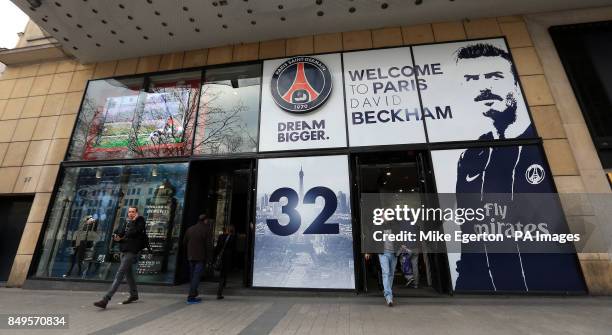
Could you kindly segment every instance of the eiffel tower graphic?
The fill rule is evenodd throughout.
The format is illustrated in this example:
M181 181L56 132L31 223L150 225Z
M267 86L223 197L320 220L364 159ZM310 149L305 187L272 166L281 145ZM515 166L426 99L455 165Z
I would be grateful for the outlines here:
M316 91L307 80L304 69L304 63L300 62L297 65L297 70L294 81L289 89L282 97L286 102L293 103L307 103L314 100L319 96L319 92Z

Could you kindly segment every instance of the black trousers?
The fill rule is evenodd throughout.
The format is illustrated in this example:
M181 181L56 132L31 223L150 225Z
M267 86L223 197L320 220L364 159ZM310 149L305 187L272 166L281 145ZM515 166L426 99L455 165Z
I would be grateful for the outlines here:
M84 247L80 246L78 246L74 248L74 251L70 258L70 263L69 268L65 275L67 276L71 276L75 264L77 264L78 273L79 277L82 273L82 261L84 257Z
M218 297L223 295L223 290L226 285L227 277L229 270L227 267L223 266L220 272L219 280L218 284L217 295Z

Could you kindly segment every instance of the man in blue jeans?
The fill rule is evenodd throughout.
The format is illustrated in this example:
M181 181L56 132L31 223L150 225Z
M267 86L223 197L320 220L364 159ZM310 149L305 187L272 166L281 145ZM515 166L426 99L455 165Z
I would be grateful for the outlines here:
M183 242L186 248L190 267L190 288L187 300L188 305L189 304L201 303L201 298L198 297L198 289L205 264L211 259L213 246L212 232L212 228L209 222L206 214L201 214L198 218L198 222L187 229Z
M396 252L392 251L385 250L385 252L378 254L380 264L381 268L382 277L383 291L386 302L389 307L393 307L393 295L392 288L394 279L394 275L398 257ZM368 260L371 258L370 254L365 254L365 258Z
M388 306L391 307L393 306L393 295L392 288L394 279L394 275L397 262L397 256L395 252L386 251L383 253L378 255L381 266L382 273L382 277L384 292L384 296Z

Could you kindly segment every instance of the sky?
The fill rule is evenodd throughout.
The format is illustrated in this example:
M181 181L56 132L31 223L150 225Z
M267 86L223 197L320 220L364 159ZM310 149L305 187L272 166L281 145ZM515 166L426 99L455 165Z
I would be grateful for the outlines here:
M0 0L0 48L13 48L16 46L18 39L17 33L23 32L28 21L28 16L24 13L9 0Z

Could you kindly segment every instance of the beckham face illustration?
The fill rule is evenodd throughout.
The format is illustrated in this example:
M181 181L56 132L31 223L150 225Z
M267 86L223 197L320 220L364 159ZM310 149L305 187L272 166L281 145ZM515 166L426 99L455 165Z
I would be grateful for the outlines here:
M463 76L460 80L466 95L474 101L475 112L479 112L484 116L492 119L495 127L502 136L506 128L516 120L517 101L516 100L519 90L518 84L514 76L510 62L500 56L482 56L482 57L458 59L457 64L460 68Z

